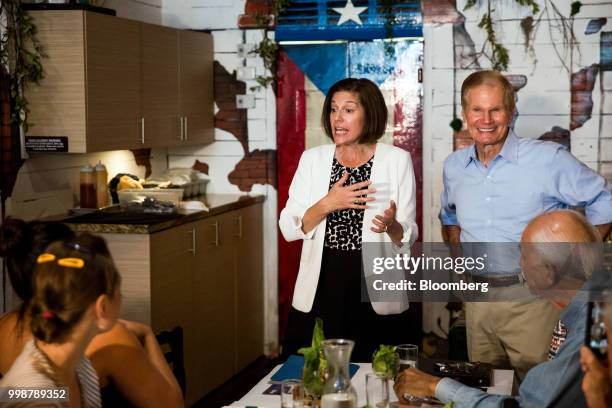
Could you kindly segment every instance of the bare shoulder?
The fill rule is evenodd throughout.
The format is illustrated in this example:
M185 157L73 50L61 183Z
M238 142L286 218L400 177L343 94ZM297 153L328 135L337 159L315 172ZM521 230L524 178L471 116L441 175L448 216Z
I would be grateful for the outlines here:
M27 331L24 331L27 327L26 323L20 324L19 317L17 312L10 312L0 317L0 374L5 374L22 351L25 344L31 337Z
M0 341L9 333L15 330L18 320L18 313L15 311L4 314L0 318Z
M108 332L100 334L94 337L86 350L86 355L91 358L95 353L107 347L114 346L130 346L138 348L142 348L136 337L127 329L123 323L117 322L113 328Z

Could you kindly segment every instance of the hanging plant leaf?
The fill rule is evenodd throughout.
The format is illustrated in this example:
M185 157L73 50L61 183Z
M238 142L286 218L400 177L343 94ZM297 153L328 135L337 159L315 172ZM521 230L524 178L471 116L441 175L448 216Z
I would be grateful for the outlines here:
M465 5L464 7L464 11L469 9L473 7L477 2L477 0L468 0Z
M275 85L276 73L277 66L276 63L278 49L278 45L275 40L270 39L268 35L270 28L274 21L274 16L278 16L284 13L293 0L273 0L272 5L271 15L267 15L255 14L255 20L257 27L262 30L262 39L256 48L252 52L262 58L265 69L269 71L271 75L261 75L256 77L256 82L261 86L266 87L269 85ZM253 86L251 89L257 88Z
M579 13L582 6L582 3L579 1L574 1L571 5L570 19L572 17L573 17Z
M32 19L21 7L19 0L1 0L0 5L0 31L4 31L0 39L0 63L7 67L10 86L11 105L12 109L10 117L12 122L22 126L26 132L31 124L28 121L28 101L23 95L23 91L33 84L38 84L43 77L43 66L41 60L45 55L41 45L36 37L37 30Z
M456 117L449 123L449 124L452 129L457 132L461 130L463 128L463 124L462 120Z

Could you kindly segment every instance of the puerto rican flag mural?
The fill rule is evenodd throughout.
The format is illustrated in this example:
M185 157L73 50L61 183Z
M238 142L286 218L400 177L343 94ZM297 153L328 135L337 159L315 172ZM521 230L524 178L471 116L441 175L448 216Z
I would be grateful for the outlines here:
M423 50L419 2L397 1L390 7L373 0L314 1L294 0L286 13L278 19L275 36L281 45L278 59L277 106L277 144L278 202L279 212L285 206L289 187L302 153L306 149L331 142L325 135L320 125L321 112L326 93L335 82L346 77L367 78L378 84L385 98L390 116L386 133L382 140L410 152L414 166L417 185L417 223L422 226L422 72ZM279 234L279 307L280 333L283 333L290 306L299 264L301 242L286 242ZM388 12L393 14L393 25L389 27ZM386 39L390 28L393 34L392 40Z

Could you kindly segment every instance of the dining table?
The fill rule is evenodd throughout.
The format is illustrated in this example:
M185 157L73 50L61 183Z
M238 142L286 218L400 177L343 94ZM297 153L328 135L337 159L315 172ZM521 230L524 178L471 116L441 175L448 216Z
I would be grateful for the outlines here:
M275 367L248 392L239 400L226 407L227 408L276 408L281 406L280 395L268 395L263 393L270 388L272 376L281 368L282 364L280 364ZM504 395L511 395L513 387L514 374L513 370L493 369L493 385L485 389L488 393ZM365 380L366 374L372 372L372 368L371 363L356 363L359 367L355 375L351 378L351 382L357 393L358 399L357 407L363 407L366 403ZM390 402L395 402L397 401L390 382L389 386L390 398ZM432 406L423 404L422 406Z

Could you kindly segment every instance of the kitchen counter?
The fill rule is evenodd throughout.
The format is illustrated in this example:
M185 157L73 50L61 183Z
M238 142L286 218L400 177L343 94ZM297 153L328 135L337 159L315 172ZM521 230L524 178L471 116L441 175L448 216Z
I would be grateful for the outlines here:
M209 194L192 198L188 201L201 201L209 210L189 210L181 209L176 213L167 214L133 213L122 211L116 206L106 210L66 217L52 217L53 220L67 223L75 232L134 234L150 234L238 209L265 201L265 196L259 195L254 196L235 194Z
M263 202L266 197L234 194L209 194L189 201L201 201L208 210L180 210L176 213L158 214L122 211L118 205L73 216L66 215L56 216L53 220L64 222L76 231L91 232L105 239L115 265L121 276L122 318L148 324L155 333L172 330L177 326L183 328L183 348L187 385L186 406L191 405L250 364L264 353L264 343Z

